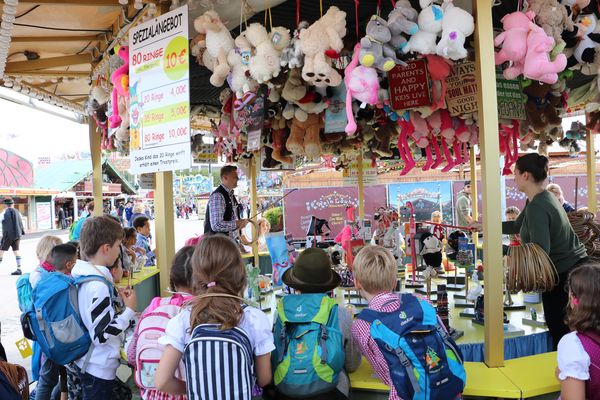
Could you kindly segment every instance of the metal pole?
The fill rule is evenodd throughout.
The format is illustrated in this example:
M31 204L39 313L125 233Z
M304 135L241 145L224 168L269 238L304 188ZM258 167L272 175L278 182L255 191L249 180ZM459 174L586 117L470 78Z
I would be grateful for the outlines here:
M501 211L500 168L496 85L496 74L494 62L494 42L492 12L493 0L472 0L474 15L476 23L475 40L478 92L479 138L481 149L481 173L483 189L483 208L486 214L483 222L484 242L483 254L486 265L485 272L485 304L484 349L485 363L490 367L501 367L504 363L503 302L503 285Z

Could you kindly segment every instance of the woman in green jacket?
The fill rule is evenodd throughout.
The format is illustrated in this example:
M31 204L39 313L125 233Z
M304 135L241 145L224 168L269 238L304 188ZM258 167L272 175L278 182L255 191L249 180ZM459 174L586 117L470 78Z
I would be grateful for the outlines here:
M517 188L527 196L528 202L523 211L515 221L507 221L502 223L502 234L520 234L522 243L535 243L548 254L556 269L559 279L558 285L548 292L542 293L542 300L546 322L555 348L562 336L570 331L564 322L564 312L568 302L568 294L565 287L569 272L587 259L587 252L575 233L562 206L553 194L547 191L545 182L548 174L548 158L536 153L529 153L519 158L515 164L514 177ZM472 224L475 229L481 229L481 224Z

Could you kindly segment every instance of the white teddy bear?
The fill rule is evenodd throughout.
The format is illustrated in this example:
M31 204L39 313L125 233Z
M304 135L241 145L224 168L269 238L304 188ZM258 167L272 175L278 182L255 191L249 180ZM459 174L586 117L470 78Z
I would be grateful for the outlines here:
M442 6L443 13L442 28L442 35L436 49L439 56L453 60L457 60L466 58L468 53L464 46L466 38L474 32L474 20L472 15L468 12L454 5L452 0L445 0Z
M420 0L420 4L422 9L418 17L418 24L419 30L411 36L407 44L402 50L404 53L415 52L422 54L436 54L436 48L437 36L442 30L443 11L441 7L432 3L432 0Z
M273 28L271 33L269 34L264 26L259 23L251 23L246 30L246 38L251 45L255 48L255 55L250 58L249 65L250 75L260 84L267 82L272 78L278 76L280 71L281 53L289 44L290 40L289 30L282 27L277 27Z

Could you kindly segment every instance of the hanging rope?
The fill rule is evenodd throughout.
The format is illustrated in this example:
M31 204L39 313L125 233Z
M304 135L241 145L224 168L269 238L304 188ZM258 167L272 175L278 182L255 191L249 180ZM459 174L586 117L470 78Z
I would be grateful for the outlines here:
M360 40L359 33L359 5L360 1L358 0L354 0L355 4L355 24L356 36L356 40L357 44Z
M296 0L296 28L300 27L299 26L300 20L300 0Z

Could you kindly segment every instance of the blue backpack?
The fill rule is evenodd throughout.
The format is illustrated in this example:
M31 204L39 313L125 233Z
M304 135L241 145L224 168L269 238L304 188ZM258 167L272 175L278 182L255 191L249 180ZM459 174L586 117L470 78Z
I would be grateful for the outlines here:
M69 236L69 240L74 241L78 241L80 237L81 230L85 221L92 215L87 215L87 216L80 218L72 224L70 229Z
M274 365L274 382L280 392L291 397L305 397L330 392L337 387L339 373L343 370L345 358L343 336L339 328L338 311L338 306L334 299L325 294L302 294L285 296L278 301L274 335L276 348L273 353L272 358Z
M31 306L32 302L32 294L33 290L29 280L31 274L27 273L22 275L17 279L16 284L17 293L18 299L18 305L21 311L21 312L25 312Z
M455 342L439 324L434 307L426 301L419 299L411 294L400 294L400 310L387 312L365 309L358 315L359 319L371 323L370 333L381 351L388 365L392 382L400 398L408 400L445 400L457 398L463 391L466 380L466 373L463 365L462 354Z
M81 284L92 281L101 281L109 287L109 293L113 296L112 284L102 276L95 275L83 276L76 279L59 272L51 272L43 271L41 280L33 291L33 302L21 318L21 323L26 337L33 340L37 341L43 353L50 359L60 365L65 365L87 355L82 371L85 371L91 353L92 341L87 330L80 317L78 305L78 289Z

